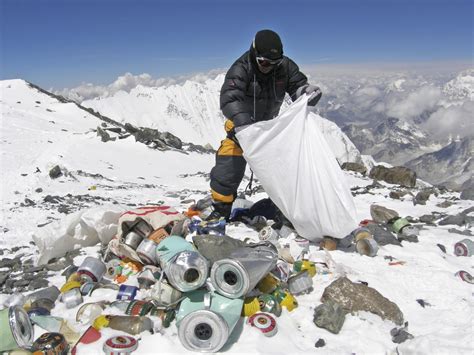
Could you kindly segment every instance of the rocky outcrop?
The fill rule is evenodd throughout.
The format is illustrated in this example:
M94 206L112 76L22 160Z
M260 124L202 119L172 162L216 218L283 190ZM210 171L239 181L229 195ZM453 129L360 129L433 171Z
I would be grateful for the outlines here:
M416 179L417 177L415 172L405 167L400 166L391 168L386 167L378 165L372 168L370 172L369 177L377 180L381 180L392 184L396 184L407 187L414 187L416 184Z

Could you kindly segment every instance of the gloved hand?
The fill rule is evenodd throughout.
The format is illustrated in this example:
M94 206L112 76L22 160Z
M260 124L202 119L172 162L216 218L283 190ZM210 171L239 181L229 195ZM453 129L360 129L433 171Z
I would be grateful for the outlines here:
M308 101L308 106L315 106L319 101L322 95L321 89L317 86L309 84L299 88L297 91L297 97L298 99L301 95L306 94L310 96L309 100Z

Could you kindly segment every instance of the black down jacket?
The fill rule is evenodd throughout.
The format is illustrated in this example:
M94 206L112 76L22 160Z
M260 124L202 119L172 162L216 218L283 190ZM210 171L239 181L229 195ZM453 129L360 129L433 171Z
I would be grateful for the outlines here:
M296 99L296 92L298 88L307 84L307 78L299 69L295 62L289 58L284 56L282 63L274 68L270 73L266 74L261 73L258 69L253 48L246 52L231 66L226 75L224 83L221 89L220 100L220 106L225 117L233 121L235 126L240 126L250 124L259 121L269 120L277 116L284 99L285 93L289 94L293 101Z

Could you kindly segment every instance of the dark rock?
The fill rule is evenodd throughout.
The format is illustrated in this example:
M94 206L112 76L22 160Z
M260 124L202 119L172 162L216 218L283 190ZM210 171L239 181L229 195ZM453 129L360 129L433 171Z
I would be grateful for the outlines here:
M345 311L353 313L361 311L367 311L378 315L383 319L388 319L399 325L403 324L403 314L397 305L383 296L376 290L370 287L360 284L351 282L347 277L342 277L331 283L325 290L321 299L322 303L332 302L340 304Z
M27 286L29 285L31 281L26 279L22 279L20 280L15 280L13 284L13 287L16 288Z
M35 202L28 198L25 198L24 201L25 205L28 206L35 206L36 204Z
M38 188L34 191L38 193L44 192L43 191L43 189L42 188Z
M416 300L420 305L421 307L425 308L427 306L431 306L431 304L422 299L418 299Z
M426 205L426 202L430 197L433 192L433 190L431 189L426 189L417 193L413 201L414 206L415 205L419 204L420 205Z
M346 162L342 164L341 168L344 170L358 172L365 176L367 172L367 168L362 164L353 162Z
M418 237L417 235L406 235L402 233L399 233L398 236L398 240L401 241L405 241L413 243L415 243L419 242Z
M9 273L1 272L0 273L0 288L3 285L8 278L10 274Z
M49 171L49 175L51 179L55 179L62 175L64 175L63 174L60 167L57 165L56 165Z
M73 262L71 258L69 257L65 258L63 258L54 261L43 266L47 268L47 270L54 271L56 272L59 271L65 270L73 264Z
M445 246L441 244L437 244L437 245L442 252L446 254L446 248Z
M327 301L327 302L320 305L315 309L313 319L314 324L320 328L323 328L335 334L339 333L344 323L345 319L346 313L342 306L339 304L331 301Z
M390 333L392 337L392 342L397 343L402 343L406 341L407 340L412 339L415 337L413 335L407 332L407 322L404 327L400 328L393 328Z
M375 240L380 246L388 245L389 244L401 246L401 245L400 241L396 238L394 234L388 230L388 228L378 224L374 224L373 223L366 226L369 229Z
M315 343L315 347L318 348L324 347L326 344L325 340L321 338Z
M419 221L423 223L431 224L437 219L436 215L431 214L427 214L419 217Z
M116 139L112 139L109 133L104 130L100 127L97 127L97 136L101 137L101 141L103 142L107 142Z
M58 212L61 213L67 214L71 213L71 211L69 207L69 206L62 204L58 207Z
M383 166L379 165L372 168L369 175L370 178L387 182L387 183L396 184L407 187L414 187L416 184L416 173L413 171L405 167L399 166L391 168L387 168Z
M41 278L37 278L29 283L28 289L32 291L37 289L44 288L49 286L49 284L48 280Z
M13 268L13 267L21 265L21 261L20 257L17 257L13 259L8 258L4 258L1 260L0 261L0 268Z
M30 268L26 268L24 269L24 273L32 273L40 271L44 269L45 267L45 265L41 265L39 266L38 266Z
M375 204L370 205L370 213L373 220L377 223L381 223L383 224L388 222L399 216L398 212L395 211Z
M462 231L454 228L451 228L447 230L449 231L447 232L459 234L467 236L469 236L473 235L471 231L468 229L466 229Z
M462 213L453 216L449 216L445 218L438 222L439 225L446 225L453 224L459 226L463 226L467 224L472 219Z
M398 191L391 191L389 195L390 198L396 199L400 199L406 195L409 194L411 194L411 192L406 190L400 190Z
M442 202L437 204L436 206L442 208L447 208L453 205L453 202L446 200Z
M461 187L461 191L460 198L464 200L474 200L474 179L471 175L471 178L464 182Z
M182 141L179 138L168 132L162 132L160 138L168 145L174 148L178 149L182 149L183 143L182 145Z
M138 128L134 126L129 123L125 123L124 128L126 131L132 134L134 134L138 132L139 130Z

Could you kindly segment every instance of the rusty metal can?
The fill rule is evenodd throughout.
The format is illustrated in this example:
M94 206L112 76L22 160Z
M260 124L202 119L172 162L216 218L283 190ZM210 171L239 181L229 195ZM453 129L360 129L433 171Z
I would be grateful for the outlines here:
M138 345L138 341L133 337L124 335L116 336L107 339L103 346L103 350L106 355L123 355L131 353L137 349Z

